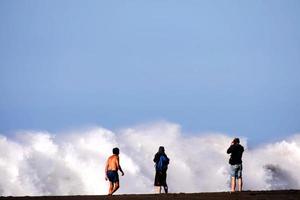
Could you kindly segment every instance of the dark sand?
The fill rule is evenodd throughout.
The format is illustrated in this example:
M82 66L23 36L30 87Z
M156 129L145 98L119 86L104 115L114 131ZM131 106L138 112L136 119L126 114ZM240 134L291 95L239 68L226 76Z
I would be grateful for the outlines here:
M48 196L32 197L28 196L22 197L0 197L0 200L102 200L106 199L111 200L160 200L158 199L165 200L171 200L175 199L186 200L190 199L209 200L300 200L300 190L285 190L281 191L247 191L239 193L220 192L218 193L192 193L166 194L138 194L123 195L105 196L96 196L98 195L92 196Z

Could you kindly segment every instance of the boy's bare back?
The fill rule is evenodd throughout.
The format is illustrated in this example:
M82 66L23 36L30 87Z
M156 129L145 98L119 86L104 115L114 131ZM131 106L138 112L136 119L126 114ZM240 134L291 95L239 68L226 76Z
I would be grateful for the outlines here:
M107 161L107 170L116 171L119 169L119 156L117 155L113 155L109 157Z

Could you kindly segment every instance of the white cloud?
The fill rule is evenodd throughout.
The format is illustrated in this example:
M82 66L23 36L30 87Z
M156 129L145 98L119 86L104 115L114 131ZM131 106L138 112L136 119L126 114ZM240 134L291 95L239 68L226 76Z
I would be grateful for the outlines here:
M228 156L226 152L232 138L224 134L201 134L189 136L182 133L179 125L165 122L150 124L124 129L115 133L106 129L96 127L88 130L55 135L47 132L36 132L30 131L19 133L12 140L0 134L0 195L49 195L88 194L107 194L108 184L104 179L104 165L107 158L111 153L112 148L118 146L121 151L120 157L122 166L125 172L125 176L121 178L121 187L118 193L153 193L154 165L152 160L160 145L165 146L166 152L171 159L168 174L168 181L170 192L188 192L221 191L228 190L229 185L228 162ZM286 140L272 144L265 145L253 150L248 150L246 140L242 138L242 143L246 148L244 156L244 173L245 189L255 190L270 189L300 189L300 174L298 170L300 166L300 135L295 135Z

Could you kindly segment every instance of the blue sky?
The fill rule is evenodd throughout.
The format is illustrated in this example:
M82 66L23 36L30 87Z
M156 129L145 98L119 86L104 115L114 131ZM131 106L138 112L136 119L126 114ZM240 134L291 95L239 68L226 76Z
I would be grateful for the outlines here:
M25 1L1 0L0 8L0 133L5 134L21 129L39 129L53 131L96 124L113 129L141 123L165 120L181 124L184 131L194 133L198 132L217 131L247 137L253 142L276 140L300 131L300 4L299 0L231 1L168 1L164 0L138 1L63 1L59 0L47 1Z

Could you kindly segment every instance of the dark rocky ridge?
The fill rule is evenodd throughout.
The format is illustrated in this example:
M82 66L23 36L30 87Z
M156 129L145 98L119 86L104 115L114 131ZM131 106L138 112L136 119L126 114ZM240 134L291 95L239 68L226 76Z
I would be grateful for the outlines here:
M0 197L0 200L107 200L105 199L112 200L171 200L175 199L182 200L191 200L195 199L200 200L300 200L300 190L282 190L280 191L247 191L239 193L220 192L216 193L190 193L168 194L139 194L117 195L112 196L96 195L62 196L33 196L11 197L12 196L6 197Z

